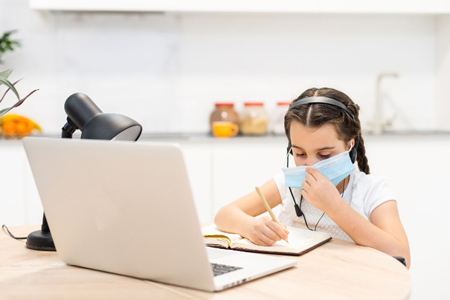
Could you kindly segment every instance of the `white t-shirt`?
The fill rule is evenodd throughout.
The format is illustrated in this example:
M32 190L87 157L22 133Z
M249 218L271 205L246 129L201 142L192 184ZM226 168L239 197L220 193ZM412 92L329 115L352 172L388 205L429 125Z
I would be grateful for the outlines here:
M380 178L368 175L358 170L356 170L350 174L349 183L341 196L345 202L349 204L353 209L370 222L371 212L378 206L386 201L395 200L394 194L387 184L384 178ZM334 221L321 211L313 206L306 199L302 199L301 207L309 227L314 230L317 223L317 231L325 231L333 237L353 241ZM282 207L279 216L280 222L288 226L306 228L303 216L298 218L296 214L290 190L284 184L285 180L283 172L273 177L279 190L282 201ZM300 189L292 188L293 195L297 204L300 205Z

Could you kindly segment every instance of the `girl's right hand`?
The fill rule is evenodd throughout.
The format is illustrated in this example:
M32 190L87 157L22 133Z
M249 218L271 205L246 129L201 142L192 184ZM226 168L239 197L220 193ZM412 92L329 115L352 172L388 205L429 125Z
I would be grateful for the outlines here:
M274 221L268 216L263 216L261 217L254 217L252 222L248 230L247 238L252 242L258 245L266 246L270 246L278 241L283 240L287 241L289 233L285 225L280 225Z

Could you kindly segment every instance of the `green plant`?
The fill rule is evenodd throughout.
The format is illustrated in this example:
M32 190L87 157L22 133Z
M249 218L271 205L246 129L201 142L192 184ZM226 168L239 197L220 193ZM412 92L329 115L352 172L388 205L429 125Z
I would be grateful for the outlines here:
M2 55L6 52L9 51L13 51L15 46L20 46L20 42L17 40L11 40L10 37L12 34L16 32L16 30L12 30L4 33L3 34L0 38L0 63L3 63L2 59Z
M0 73L0 85L4 84L7 88L3 95L0 99L0 103L3 101L6 95L9 91L12 91L15 95L18 101L13 105L0 110L0 117L8 112L14 108L19 106L31 95L39 89L36 89L29 93L28 95L21 99L17 90L15 86L21 79L17 80L16 82L12 83L8 80L9 75L13 72L9 69Z

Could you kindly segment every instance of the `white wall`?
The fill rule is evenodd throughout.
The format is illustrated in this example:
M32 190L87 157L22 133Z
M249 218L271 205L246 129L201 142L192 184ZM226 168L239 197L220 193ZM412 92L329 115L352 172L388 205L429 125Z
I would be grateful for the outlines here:
M0 69L14 68L13 78L25 78L18 86L23 93L34 88L41 88L18 112L29 116L41 124L47 133L58 133L65 120L63 105L66 98L74 92L85 92L105 111L126 114L142 123L146 132L208 132L208 116L215 101L234 101L239 111L244 101L255 100L264 101L269 111L279 100L291 100L308 87L332 86L342 90L351 96L362 108L362 118L365 124L372 119L376 77L382 71L397 71L400 78L386 78L381 85L385 116L390 117L397 111L398 116L393 125L399 129L436 129L435 96L437 22L435 16L381 15L297 14L242 14L194 13L185 14L129 13L90 13L31 11L26 0L0 0L0 30L19 29L16 37L22 39L23 47L5 56L6 63Z
M437 39L437 76L436 85L437 89L436 93L437 95L436 120L438 128L442 128L446 130L450 130L450 124L448 114L450 111L450 102L448 98L448 86L450 82L450 17L439 17L437 21L438 22Z
M85 92L105 111L125 114L141 122L146 132L208 132L208 118L215 101L235 101L238 110L244 101L255 100L264 101L269 109L278 101L292 99L309 87L331 86L343 90L360 104L362 120L367 126L373 113L376 77L382 71L397 71L400 78L386 78L381 85L385 116L399 113L394 125L397 129L450 129L445 89L450 67L448 60L449 17L394 15L254 14L194 14L37 12L28 10L28 0L0 0L0 32L16 28L24 46L5 56L6 62L0 69L14 68L13 78L25 78L17 87L24 93L38 87L41 90L15 111L33 118L50 134L58 133L65 121L64 100L74 92ZM448 189L445 182L434 188L433 178L444 178L448 161L442 162L438 157L445 156L437 142L431 147L421 147L428 143L420 139L411 144L414 161L405 161L403 153L390 142L383 141L371 150L378 153L372 161L373 172L382 174L399 163L396 174L386 174L392 178L400 199L399 204L411 242L413 258L413 299L423 299L426 295L436 298L445 294L444 272L448 267L445 217ZM432 156L434 165L442 163L442 170L432 175L427 174L428 156ZM422 246L434 239L440 245L429 251L429 262ZM194 147L190 153L195 162L210 159L204 156ZM214 190L201 190L201 197L214 196ZM426 188L415 188L417 178L424 181ZM202 207L205 213L212 211L213 207ZM408 199L423 199L423 204Z

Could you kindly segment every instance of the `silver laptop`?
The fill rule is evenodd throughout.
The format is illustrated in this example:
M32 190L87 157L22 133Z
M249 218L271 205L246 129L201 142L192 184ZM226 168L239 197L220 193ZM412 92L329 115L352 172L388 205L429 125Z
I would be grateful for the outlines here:
M25 138L23 142L58 254L65 263L72 265L192 288L209 291L218 291L294 266L297 260L284 257L209 248L205 247L181 150L177 144L166 143L103 141L69 139ZM212 265L219 266L224 274L214 276Z

